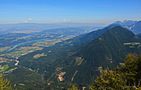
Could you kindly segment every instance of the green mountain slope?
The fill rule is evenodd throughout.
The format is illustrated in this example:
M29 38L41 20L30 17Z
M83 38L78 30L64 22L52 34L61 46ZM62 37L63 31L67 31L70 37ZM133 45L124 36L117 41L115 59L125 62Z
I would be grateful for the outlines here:
M20 58L20 65L28 68L32 68L34 70L38 73L44 75L44 80L48 83L54 84L56 88L57 87L59 87L55 85L63 86L67 86L71 83L85 84L89 84L92 80L94 80L99 71L98 69L102 66L103 67L107 67L111 68L122 62L123 58L129 53L141 53L141 39L136 37L132 32L126 29L119 26L115 26L117 27L107 27L103 29L101 33L92 32L88 34L60 43L57 44L51 47L46 48L42 50L31 53L24 56ZM63 78L63 82L58 78ZM35 57L38 56L40 57Z
M118 26L113 28L112 28L105 33L101 36L95 40L94 40L88 44L78 52L77 56L83 57L84 59L83 63L78 67L78 74L76 78L76 82L80 83L85 82L91 80L92 77L96 75L99 67L113 67L122 62L124 61L122 61L128 53L141 53L141 49L140 44L141 41L137 38L135 36L132 32L127 30L127 29ZM81 79L82 78L84 79Z

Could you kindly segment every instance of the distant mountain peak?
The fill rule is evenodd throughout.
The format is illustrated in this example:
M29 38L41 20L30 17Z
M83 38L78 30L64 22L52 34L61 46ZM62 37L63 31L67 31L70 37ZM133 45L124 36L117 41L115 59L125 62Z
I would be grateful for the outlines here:
M129 20L125 20L123 21L117 21L111 24L111 26L115 26L119 25L130 30L134 33L137 34L141 33L141 21L135 21Z

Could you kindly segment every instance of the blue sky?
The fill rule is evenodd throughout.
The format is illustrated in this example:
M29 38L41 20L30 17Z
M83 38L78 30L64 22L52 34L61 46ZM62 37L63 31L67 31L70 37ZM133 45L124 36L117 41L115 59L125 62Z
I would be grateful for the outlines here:
M80 23L107 23L115 21L128 19L133 20L141 20L141 0L0 0L0 23L24 23L28 22L33 23L63 23L67 22Z

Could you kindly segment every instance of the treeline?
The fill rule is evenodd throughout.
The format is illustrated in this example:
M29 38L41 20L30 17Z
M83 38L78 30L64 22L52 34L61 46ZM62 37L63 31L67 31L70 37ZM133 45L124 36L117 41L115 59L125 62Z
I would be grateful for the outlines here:
M100 74L95 81L91 83L88 87L80 87L80 88L75 84L71 85L69 89L67 90L141 90L141 56L132 54L129 54L125 59L124 63L122 63L119 65L118 65L116 69L111 70L107 68L105 69L101 68L100 70Z

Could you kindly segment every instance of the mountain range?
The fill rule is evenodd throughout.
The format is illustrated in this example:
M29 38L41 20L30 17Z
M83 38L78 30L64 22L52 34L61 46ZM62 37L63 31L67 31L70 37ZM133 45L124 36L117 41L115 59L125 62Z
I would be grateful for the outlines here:
M121 25L121 26L126 28L130 30L136 34L140 34L141 32L141 21L135 21L129 20L126 20L122 21L118 21L112 24L113 25Z
M78 36L72 39L67 40L63 42L58 43L52 46L30 53L19 58L20 62L19 66L22 67L30 68L30 70L32 70L42 75L44 79L47 83L52 85L56 88L57 87L66 87L71 83L83 84L86 85L93 81L99 73L99 69L102 67L106 68L110 68L114 67L120 63L124 62L122 61L128 53L132 53L141 54L141 40L140 36L138 36L131 31L124 27L117 25L110 26L112 25L109 26L104 28L96 31L90 32L90 33ZM35 57L35 56L40 56L36 58Z
M136 54L141 54L141 34L140 27L141 21L135 21L127 20L125 21L118 21L111 24L103 28L101 27L96 27L92 25L78 25L74 24L70 25L63 24L59 25L47 24L38 24L32 23L28 24L26 23L24 24L0 25L0 41L3 43L0 43L0 61L0 72L4 73L8 80L10 80L15 88L19 90L52 90L50 89L58 90L62 90L62 88L68 88L71 84L75 84L84 86L88 86L92 82L94 81L99 74L101 68L112 69L118 65L122 65L124 59L127 55L131 53ZM31 33L26 31L31 30Z

